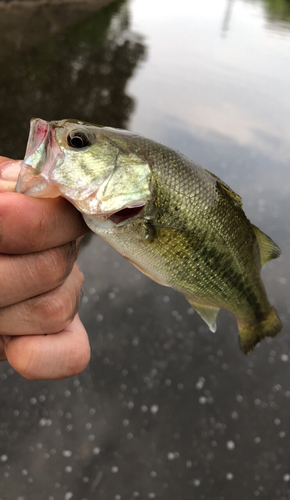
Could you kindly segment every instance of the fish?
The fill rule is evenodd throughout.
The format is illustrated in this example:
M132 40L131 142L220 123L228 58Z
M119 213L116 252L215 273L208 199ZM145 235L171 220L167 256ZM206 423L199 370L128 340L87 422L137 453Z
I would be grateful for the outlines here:
M264 337L273 337L281 330L282 324L275 309L269 302L260 273L262 266L270 260L279 257L280 250L273 240L249 221L243 210L241 197L218 177L174 149L129 131L72 120L47 121L38 118L31 120L27 147L15 191L31 196L41 198L63 196L81 212L88 227L142 272L157 283L171 288L184 295L190 304L207 324L212 332L216 332L216 320L219 310L223 308L231 312L236 318L239 332L239 344L243 353L248 354Z

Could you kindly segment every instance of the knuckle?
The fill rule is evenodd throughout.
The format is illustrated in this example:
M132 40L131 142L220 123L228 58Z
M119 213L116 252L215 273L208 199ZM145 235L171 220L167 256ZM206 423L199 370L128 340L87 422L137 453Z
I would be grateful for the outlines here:
M40 239L38 242L38 246L45 248L47 245L45 241L47 238L47 229L48 223L46 210L44 209L43 209L39 217L35 220L35 224L32 228L31 235L30 234L32 249L34 244L35 247L35 234L39 235Z
M82 286L84 282L84 275L83 273L77 264L75 264L74 267L73 271L77 282L76 286L80 289Z
M58 284L65 279L66 275L67 264L63 258L59 249L51 249L39 254L37 264L36 262L37 271L37 275L39 276L46 282Z
M37 267L38 267L38 274L46 281L50 281L57 285L63 282L67 277L71 271L74 261L75 248L75 244L71 243L56 248L50 249L40 253L39 255Z
M77 296L64 291L51 297L44 297L40 302L40 304L36 305L37 311L34 311L37 315L41 323L41 330L47 333L56 333L64 329L73 319L76 313L78 299Z
M69 259L74 262L76 260L78 251L78 247L77 242L76 240L73 240L68 243L64 245L63 246L64 251L65 251L67 259Z
M5 349L5 344L4 340L2 336L0 336L0 361L3 361L7 359Z
M19 311L20 315L31 328L35 331L39 330L39 333L56 333L62 330L68 326L76 315L79 303L79 299L82 283L82 274L77 267L63 283L50 291L36 297L23 303L23 307ZM76 271L78 277L74 276Z

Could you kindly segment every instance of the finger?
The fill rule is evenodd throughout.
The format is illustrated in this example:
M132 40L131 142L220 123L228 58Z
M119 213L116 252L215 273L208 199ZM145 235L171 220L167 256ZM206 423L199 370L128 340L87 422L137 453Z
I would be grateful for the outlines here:
M17 179L19 174L21 161L17 161L2 157L0 157L0 193L7 192L13 192L15 189Z
M4 180L8 180L16 182L20 171L20 168L21 160L14 160L4 157L0 156L0 178Z
M5 360L7 359L6 356L5 348L5 344L4 340L2 336L0 336L0 362Z
M17 254L21 254L34 252L62 245L84 234L89 231L80 213L68 201L61 197L50 199L38 199L16 193L1 193L0 200L0 253Z
M90 347L86 331L77 314L71 324L61 332L56 334L46 335L27 336L11 337L5 346L7 359L14 369L27 379L35 380L61 379L76 375L85 369L90 359Z
M0 193L10 192L14 192L16 184L16 182L12 181L5 181L0 179Z
M17 179L19 174L21 161L17 161L9 159L10 158L0 157L0 193L14 191Z
M33 298L5 308L0 309L0 331L1 335L30 335L56 333L61 331L71 323L77 312L79 301L80 292L83 282L83 275L76 263L72 272L64 282L64 283L53 290Z
M0 308L15 304L52 290L65 281L72 269L78 253L78 242L73 241L65 245L55 248L32 254L16 256L4 255L0 255L0 271L1 281Z

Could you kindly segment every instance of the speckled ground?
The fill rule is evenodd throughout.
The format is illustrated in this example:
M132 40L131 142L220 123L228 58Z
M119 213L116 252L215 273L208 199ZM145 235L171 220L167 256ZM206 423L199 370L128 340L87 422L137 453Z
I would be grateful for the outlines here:
M211 1L174 3L136 0L126 6L117 2L104 11L48 36L39 46L20 48L8 63L0 66L0 155L23 156L31 116L53 119L72 117L114 126L127 127L176 148L217 174L243 197L245 210L250 219L273 238L282 247L282 258L265 266L263 276L269 297L280 315L285 327L276 339L265 341L247 358L238 349L236 320L224 310L219 313L217 333L211 333L183 297L150 281L95 236L87 239L78 259L86 277L81 306L81 316L88 330L92 347L92 360L86 371L78 377L58 382L26 382L4 363L0 367L0 500L158 500L241 500L250 499L289 500L290 493L289 419L290 415L289 284L290 255L289 130L289 25L285 19L281 25L271 14L268 3Z

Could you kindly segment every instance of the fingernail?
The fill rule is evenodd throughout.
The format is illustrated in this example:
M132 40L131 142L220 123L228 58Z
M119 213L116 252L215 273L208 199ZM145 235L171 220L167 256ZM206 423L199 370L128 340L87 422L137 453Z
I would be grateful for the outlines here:
M10 181L15 180L16 180L19 174L20 168L20 161L9 161L2 163L0 166L0 177L4 180Z
M1 180L0 178L0 193L7 192L13 192L15 191L16 181L9 181Z

